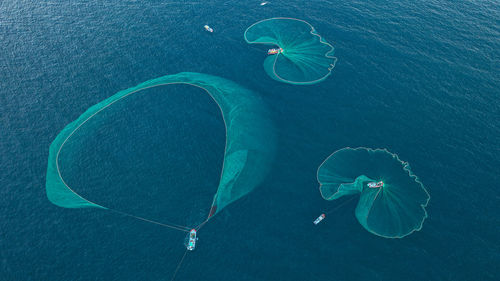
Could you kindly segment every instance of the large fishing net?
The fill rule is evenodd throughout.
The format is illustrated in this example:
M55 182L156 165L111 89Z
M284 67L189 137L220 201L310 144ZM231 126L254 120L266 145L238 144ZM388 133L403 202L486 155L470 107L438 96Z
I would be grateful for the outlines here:
M290 18L270 18L258 22L248 27L244 34L245 40L251 44L262 44L280 47L282 51L267 57L264 62L264 69L269 76L278 81L293 84L304 85L317 83L322 81L328 77L334 67L336 60L334 56L334 48L322 38L310 24L302 20Z
M422 184L412 172L408 163L401 161L397 156L384 149L354 148L344 148L335 152L326 159L318 169L317 177L320 184L320 191L323 198L327 200L333 200L347 195L360 194L360 198L355 211L355 215L362 226L371 233L388 238L400 238L421 229L424 221L428 217L425 208L430 198L428 193Z
M55 205L66 208L93 208L112 209L95 202L91 201L78 194L68 183L61 172L61 163L71 163L72 159L61 159L65 154L69 157L71 153L60 154L66 144L70 150L82 149L82 144L80 131L84 131L86 135L93 132L103 134L102 126L106 111L133 95L143 94L142 90L159 86L178 84L191 85L205 90L220 108L226 128L226 143L222 171L216 194L214 196L212 206L207 206L208 219L219 212L225 207L248 193L261 183L269 168L274 150L274 136L271 121L266 117L265 106L256 94L231 81L218 77L205 74L184 72L178 74L165 76L147 81L136 86L119 92L114 95L91 107L76 120L67 125L57 136L50 147L46 183L46 192L49 200Z

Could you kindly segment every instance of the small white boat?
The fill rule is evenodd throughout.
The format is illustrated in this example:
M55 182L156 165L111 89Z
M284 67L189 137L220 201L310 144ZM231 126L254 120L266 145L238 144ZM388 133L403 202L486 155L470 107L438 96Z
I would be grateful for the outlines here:
M274 49L269 49L268 51L268 55L272 55L276 54L283 53L283 49L281 48L272 48Z
M214 30L209 26L208 25L204 25L204 29L209 32L212 33L213 33Z
M260 6L263 6L269 3L270 2L262 2L261 1Z
M321 214L318 218L315 219L313 223L316 225L322 221L326 216L325 214Z
M189 238L187 246L187 250L191 251L195 249L196 245L197 238L196 235L196 230L194 229L192 229L189 234Z
M383 187L384 184L383 181L378 181L380 182L370 182L366 185L370 188L378 188Z

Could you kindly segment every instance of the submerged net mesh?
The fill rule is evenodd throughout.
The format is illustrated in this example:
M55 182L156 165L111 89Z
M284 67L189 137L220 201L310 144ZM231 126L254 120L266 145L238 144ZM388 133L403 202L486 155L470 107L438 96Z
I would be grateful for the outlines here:
M360 198L355 211L356 216L361 225L371 233L388 238L400 238L410 234L415 231L420 230L427 215L425 208L430 198L428 193L422 184L410 169L408 163L401 161L398 156L382 149L356 148L344 148L335 152L326 159L319 168L317 177L320 184L320 191L323 198L327 200L333 200L348 195L360 193ZM384 186L373 188L369 187L367 183L377 183L382 181Z
M99 126L100 122L87 122L101 117L100 113L129 96L149 88L172 84L185 84L195 86L203 89L210 95L220 108L226 128L226 145L224 155L223 167L217 191L214 197L212 207L210 211L209 218L223 209L224 207L252 191L262 181L268 170L274 152L274 138L271 121L267 118L263 104L257 95L233 82L219 77L198 73L185 72L173 75L169 75L147 81L136 86L119 92L103 101L91 107L76 120L66 126L57 136L50 146L46 182L46 191L49 201L58 206L68 208L85 208L89 207L107 209L106 207L82 197L67 184L61 174L60 159L61 150L67 142L72 142L71 149L78 149L79 145L76 132L84 126ZM90 132L99 128L91 128Z
M248 27L244 34L245 40L251 44L257 44L276 45L284 51L267 57L264 62L264 69L269 76L278 81L293 84L312 84L320 82L328 77L334 67L336 60L333 46L326 42L321 37L310 24L302 20L290 18L272 18L260 21Z

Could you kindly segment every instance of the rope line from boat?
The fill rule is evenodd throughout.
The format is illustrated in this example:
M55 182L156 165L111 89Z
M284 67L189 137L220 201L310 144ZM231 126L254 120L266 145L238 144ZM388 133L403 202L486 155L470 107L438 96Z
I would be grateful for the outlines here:
M198 230L201 229L201 227L203 227L208 221L208 219L205 220L205 221L200 224L196 227L194 228L196 231L200 231Z
M325 214L329 214L332 213L340 208L344 206L348 203L352 201L356 198L357 198L356 196L352 196L351 198L345 201L339 205L337 206L333 209L327 212L325 212Z
M147 219L142 217L133 215L131 214L116 210L112 209L109 209L110 211L126 216L140 220L154 224L166 227L184 232L188 232L191 230L188 227L180 225L170 223L170 224L163 223L152 220Z
M187 249L186 249L180 261L177 266L175 271L174 272L172 277L171 280L172 281L174 280L183 262L188 251Z

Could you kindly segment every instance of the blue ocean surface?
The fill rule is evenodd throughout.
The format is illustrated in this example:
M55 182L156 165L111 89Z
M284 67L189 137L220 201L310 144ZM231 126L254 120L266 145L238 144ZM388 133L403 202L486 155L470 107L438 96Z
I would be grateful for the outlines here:
M261 7L259 1L49 1L3 0L0 9L0 280L170 280L185 250L183 233L100 209L64 209L51 204L46 197L45 184L49 146L59 132L91 106L121 90L159 76L186 71L201 72L230 79L261 95L276 129L278 146L269 176L253 192L225 208L201 229L196 250L187 254L174 280L499 280L500 272L500 35L500 2L477 0L453 1L444 0L292 1L275 0ZM225 142L225 128L218 106L202 90L184 85L151 88L114 108L97 134L81 134L86 145L63 153L72 153L62 165L76 191L99 204L161 222L199 224L207 215L220 178ZM401 239L385 239L367 232L354 217L355 200L346 203L316 227L311 222L321 213L335 208L347 200L324 201L319 193L315 170L329 154L346 146L386 148L408 163L432 196L427 209L429 216L421 230ZM338 62L330 77L317 85L297 86L277 82L266 75L262 65L266 55L266 47L249 45L243 39L243 31L256 21L277 16L305 19L334 47ZM208 23L216 31L211 34L202 29Z

